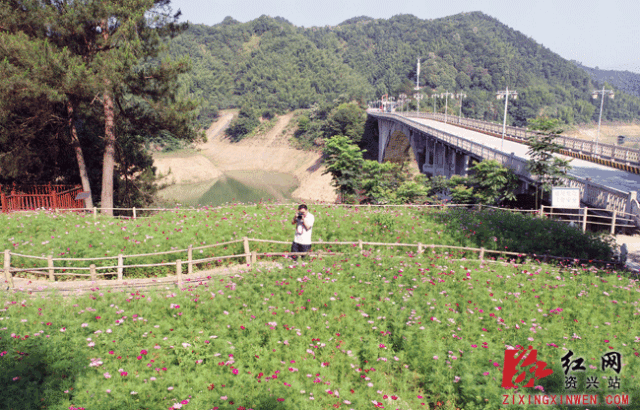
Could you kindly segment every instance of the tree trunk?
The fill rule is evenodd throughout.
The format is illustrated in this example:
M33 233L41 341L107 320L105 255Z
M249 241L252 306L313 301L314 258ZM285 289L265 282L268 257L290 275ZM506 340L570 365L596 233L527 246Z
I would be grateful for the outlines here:
M105 148L103 160L102 186L101 199L101 213L113 216L113 188L115 160L115 143L116 139L115 135L114 116L114 103L109 89L110 81L106 80L106 86L103 96L103 100L105 119Z
M83 190L89 193L89 197L85 201L86 208L93 208L93 203L92 201L90 184L82 150L77 133L77 131L73 119L73 106L71 102L67 101L68 120L71 136L72 145L76 154Z

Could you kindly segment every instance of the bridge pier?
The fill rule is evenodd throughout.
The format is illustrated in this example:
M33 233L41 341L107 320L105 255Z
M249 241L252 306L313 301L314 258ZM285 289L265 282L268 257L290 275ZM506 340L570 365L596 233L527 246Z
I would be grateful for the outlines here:
M456 152L455 157L455 175L467 176L469 171L470 156L460 152Z

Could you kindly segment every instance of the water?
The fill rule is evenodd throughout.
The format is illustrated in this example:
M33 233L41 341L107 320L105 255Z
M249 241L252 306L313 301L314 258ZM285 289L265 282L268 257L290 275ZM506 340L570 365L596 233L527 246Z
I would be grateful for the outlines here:
M197 206L202 205L219 206L228 202L235 203L241 202L246 203L256 203L261 201L272 200L279 202L288 202L292 201L291 194L299 185L296 178L290 175L282 173L261 171L227 171L222 178L212 181L194 184L181 184L168 187L159 192L159 198L168 205L180 204L182 206Z

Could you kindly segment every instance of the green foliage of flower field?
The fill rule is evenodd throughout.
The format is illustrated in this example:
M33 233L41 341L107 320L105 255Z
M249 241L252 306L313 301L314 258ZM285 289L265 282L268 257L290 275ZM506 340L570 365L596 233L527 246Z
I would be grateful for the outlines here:
M186 249L190 244L195 247L240 239L244 237L285 241L292 241L294 232L291 221L297 210L296 205L277 205L262 204L255 206L235 206L224 208L204 208L197 210L177 210L137 219L113 219L101 216L45 213L0 215L0 225L3 229L3 248L19 254L41 256L51 255L55 258L83 258L114 257L119 254L132 255ZM357 207L349 208L332 205L311 205L309 211L315 215L312 240L317 241L356 241L361 238L364 242L443 244L448 245L553 255L577 258L610 260L612 256L611 246L603 237L592 234L584 235L577 229L549 220L541 220L528 215L514 214L496 210L475 211L451 208L401 208ZM194 259L244 253L242 242L219 247L194 251ZM125 264L160 263L186 259L186 252L165 255L125 258ZM124 278L160 275L175 271L174 266L157 268L125 269ZM287 245L251 243L251 250L259 252L284 252L291 248ZM45 267L46 261L12 256L12 266L23 268L36 266ZM55 267L76 266L89 267L90 261L55 261ZM343 245L316 245L313 250L343 251L350 247ZM117 262L113 259L93 261L98 266L114 266ZM478 258L473 252L457 252L458 257ZM204 268L212 265L238 262L228 259L197 267ZM408 248L395 247L395 252L402 252Z
M154 291L114 291L99 288L84 296L65 297L3 293L0 297L0 403L6 409L168 409L377 409L501 409L504 390L501 386L505 347L532 346L538 350L538 360L544 360L554 373L536 382L536 388L518 388L518 393L559 394L564 391L564 377L560 359L570 348L576 356L585 358L586 371L577 375L581 392L586 376L597 376L602 381L597 394L612 393L603 377L620 376L621 393L630 394L632 404L640 401L640 384L635 369L639 368L640 326L640 289L638 282L617 274L583 266L558 268L534 263L519 265L507 262L481 264L478 260L455 261L435 250L418 255L369 250L340 257L332 256L266 270L243 271L230 279L212 278L180 288L170 287ZM599 369L601 355L612 350L621 353L623 365L620 375Z

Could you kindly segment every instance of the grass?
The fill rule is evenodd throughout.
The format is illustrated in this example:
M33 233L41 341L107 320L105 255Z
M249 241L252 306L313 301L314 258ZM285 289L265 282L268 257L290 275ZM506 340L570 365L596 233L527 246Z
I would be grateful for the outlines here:
M5 236L4 248L20 254L40 256L52 255L57 258L86 258L161 252L240 239L244 237L285 241L293 241L293 228L290 221L297 209L295 204L274 206L267 204L260 204L253 206L234 206L219 209L177 210L139 219L116 220L101 216L45 213L1 215L0 220ZM312 205L309 210L317 217L313 232L313 241L351 241L438 244L544 254L581 258L608 260L612 257L611 245L604 237L593 234L584 235L577 229L549 220L541 220L530 216L492 210L473 212L467 210L420 208L382 209L350 208L328 205ZM243 244L238 244L199 251L193 258L202 258L244 253ZM150 269L125 269L124 278L164 276L173 268L161 267ZM144 258L126 259L130 263L159 263L186 259L184 252ZM46 260L36 260L13 256L12 267L46 267ZM250 250L258 252L281 252L288 250L287 246L252 242ZM88 266L91 262L59 261L55 267ZM349 246L322 245L322 249L328 251L342 251ZM469 252L454 252L460 257L477 258L477 253ZM94 261L97 266L111 266L112 260ZM404 248L397 248L394 252L401 252Z
M611 393L602 377L620 377L621 393L630 394L632 404L640 401L640 383L634 371L638 365L640 289L637 282L616 274L582 266L563 270L543 264L482 264L478 261L453 262L449 256L429 251L422 255L368 250L361 254L324 258L270 270L241 272L242 277L189 284L186 288L144 292L97 289L85 296L64 299L53 294L42 298L13 293L0 294L0 401L6 409L208 409L432 409L500 409L505 389L501 388L504 348L532 345L554 374L536 382L536 389L520 387L518 393L560 394L565 390L561 357L570 349L585 360L586 372L578 372L579 392L584 392L585 377L597 376L602 382L597 394ZM601 355L613 351L621 353L623 365L620 375L598 368Z

